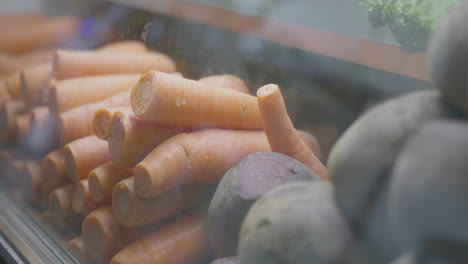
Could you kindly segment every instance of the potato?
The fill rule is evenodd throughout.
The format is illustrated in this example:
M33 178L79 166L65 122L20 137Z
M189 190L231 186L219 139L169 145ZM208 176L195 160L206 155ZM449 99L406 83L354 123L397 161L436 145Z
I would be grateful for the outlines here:
M343 259L348 263L366 263L349 253L357 253L352 247L357 244L346 222L334 202L332 185L327 182L292 182L276 188L268 192L253 204L242 224L239 241L239 249L238 253L239 263L244 264L254 263L259 264L286 264L290 263L299 264L343 263Z
M428 69L433 83L441 92L442 98L459 109L468 113L468 84L466 80L468 65L468 31L467 27L468 23L468 2L464 1L460 1L459 5L453 9L451 13L447 16L433 35L428 48Z
M427 124L410 139L404 148L396 163L392 180L390 184L389 194L391 223L399 241L407 250L418 250L428 243L441 240L454 242L468 245L468 161L468 123L452 121L438 121Z
M223 258L217 259L211 262L210 264L237 264L239 263L237 258L235 257L229 257L227 258Z
M271 152L257 152L244 158L227 172L220 182L210 204L207 221L209 239L216 256L221 257L228 257L236 254L238 235L241 224L249 208L260 196L273 188L288 182L295 181L303 181L318 180L321 178L300 162L288 156L282 154Z
M394 163L408 137L423 124L436 118L445 117L454 115L441 101L436 90L415 92L389 101L368 111L347 129L332 150L328 162L329 175L335 188L337 203L352 226L357 229L373 258L375 263L387 263L398 256L401 252L394 242L393 235L389 228L387 209L387 195L388 183Z

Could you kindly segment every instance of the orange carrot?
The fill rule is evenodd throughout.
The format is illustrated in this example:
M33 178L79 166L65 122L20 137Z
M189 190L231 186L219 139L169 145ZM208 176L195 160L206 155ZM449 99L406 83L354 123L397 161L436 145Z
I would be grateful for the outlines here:
M25 67L43 63L47 62L51 62L55 53L55 49L40 49L42 50L37 50L30 52L24 54L16 57L18 65L18 70Z
M30 126L30 132L27 144L28 148L38 153L47 153L51 151L59 146L59 142L57 117L51 113L47 107L44 106L35 108L31 111Z
M144 236L126 247L113 257L110 264L147 264L158 263L187 264L206 263L212 254L207 235L205 213L203 212L196 212L185 216L164 226L160 229Z
M96 136L100 138L101 139L107 140L108 134L110 129L111 119L115 112L120 111L132 112L130 107L115 107L113 108L103 108L96 111L93 120L93 130Z
M60 142L63 144L82 137L88 136L93 134L92 123L93 118L96 111L102 108L111 107L125 107L130 105L129 92L124 92L115 95L105 100L85 105L71 109L58 115Z
M157 225L137 228L125 228L119 224L112 211L112 207L102 207L95 210L88 215L83 222L82 227L82 235L85 251L91 262L96 264L105 263L109 263L110 259L121 249L136 239L158 227Z
M63 112L78 106L91 103L98 102L124 91L129 91L137 82L141 74L114 74L112 75L92 76L68 79L56 82L50 91L49 96L49 107L54 112Z
M0 79L0 105L1 105L5 102L11 99L10 95L8 91L4 81Z
M146 120L162 124L171 124L192 127L214 127L253 129L261 129L262 125L257 102L255 97L250 95L241 93L227 89L212 89L217 87L216 86L196 81L186 79L155 71L145 71L136 86L132 89L131 100L131 106L136 115Z
M321 146L315 136L310 133L301 130L297 130L297 132L299 136L304 142L309 149L314 153L319 160L323 159L322 158L322 153Z
M136 116L132 112L118 111L113 115L109 129L108 141L109 151L113 162L120 166L127 167L133 167L137 164L158 145L167 139L175 135L183 132L190 131L190 129L173 126L168 126L158 125L144 120Z
M20 87L21 83L20 81L21 79L20 75L21 73L20 71L16 71L7 75L6 75L2 78L5 86L6 87L10 97L14 99L22 99L21 96L21 91Z
M8 28L12 26L18 26L31 25L42 22L46 21L46 17L40 14L34 13L29 13L25 12L19 13L4 14L0 14L0 27L3 27Z
M126 227L135 227L147 225L175 215L183 211L199 206L203 203L209 201L213 193L213 187L208 185L196 184L177 188L165 194L148 198L141 198L135 194L134 178L130 177L118 183L115 187L112 197L112 203L114 214L121 224Z
M77 236L79 237L76 237L67 242L66 248L79 262L80 263L87 263L87 257L85 252L84 247L83 241L81 236Z
M29 134L30 126L29 127L30 121L30 114L28 113L18 115L15 120L16 134L16 141L19 143L24 145L27 142Z
M6 53L0 53L0 76L2 76L10 74L16 72L20 70L20 68L17 57L16 56Z
M154 52L110 52L88 51L64 50L58 50L55 55L54 60L54 77L59 80L75 77L97 75L111 74L128 73L140 73L151 68L165 72L175 72L175 64L170 58L162 54Z
M86 179L89 173L98 166L110 160L107 142L96 137L93 135L76 140L65 145L64 148L65 161L67 169L67 175L72 182L77 183L81 179Z
M101 206L93 200L90 193L89 189L88 180L86 179L81 179L75 186L72 198L72 207L74 211L75 212L83 216L86 216L91 212Z
M80 219L75 217L77 216L72 212L72 195L74 186L72 184L68 184L57 189L51 192L49 198L49 203L52 217L55 223L61 227L65 227L69 225L74 226Z
M16 128L16 123L15 121L16 117L25 112L24 103L18 100L11 100L6 102L2 105L0 105L0 140L3 145L7 144L12 143L15 138Z
M270 151L270 147L263 131L250 131L220 130L213 129L209 130L204 130L192 133L179 134L167 140L158 146L140 163L135 168L134 172L136 192L140 197L150 197L164 193L182 184L201 183L218 183L223 175L234 165L244 157L252 153L262 151Z
M68 180L64 153L62 147L49 153L43 158L42 163L43 172L47 180L50 184L58 187L64 185Z
M120 167L111 162L107 162L99 166L90 172L88 179L89 188L92 198L97 202L103 204L110 204L112 199L112 193L114 188L117 183L129 177L133 174L133 169Z
M41 203L44 208L50 208L50 202L49 198L51 193L56 189L65 185L65 184L61 186L56 186L56 184L49 182L46 180L42 186L40 192L40 197Z
M138 41L134 41L130 40L128 41L123 41L111 43L103 46L98 49L99 51L112 52L144 52L148 51L144 43Z
M271 147L272 151L288 155L303 163L325 180L328 179L326 168L308 147L300 137L293 125L287 113L283 98L277 85L270 84L262 87L257 91L258 104L262 115L262 121L264 129Z
M221 87L238 91L244 93L249 94L249 90L242 79L234 75L228 74L224 74L220 75L215 75L204 77L198 80L201 82Z
M24 27L20 30L11 30L1 35L0 40L0 50L18 54L41 48L53 46L66 38L78 33L79 27L79 19L72 17L60 17L28 27Z
M45 103L47 98L45 96L48 89L50 89L52 78L52 65L49 61L45 63L39 64L32 66L27 67L22 70L21 75L21 96L25 102L26 105L29 109L35 106L41 105Z
M44 176L41 172L41 162L38 160L29 160L23 164L20 171L17 176L18 180L19 187L23 194L27 196L28 198L37 200L40 196L40 190L44 181Z

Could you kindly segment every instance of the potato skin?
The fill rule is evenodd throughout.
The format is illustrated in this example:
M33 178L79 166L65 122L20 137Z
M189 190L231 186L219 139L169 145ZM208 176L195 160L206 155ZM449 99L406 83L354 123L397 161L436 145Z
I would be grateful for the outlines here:
M391 225L397 236L399 242L406 249L415 251L422 248L428 243L443 241L450 241L466 245L468 241L468 205L467 201L468 171L468 123L452 121L437 121L428 124L420 129L406 144L396 163L389 193Z
M333 188L329 182L294 182L275 188L256 201L249 211L242 225L239 242L239 263L244 264L254 263L259 264L306 264L341 263L345 258L348 263L363 263L346 254L348 249L356 244L348 226L335 204L333 197Z
M352 226L360 231L362 239L375 263L387 263L399 255L401 251L394 242L393 235L389 228L387 198L388 184L395 161L399 154L402 147L411 134L425 123L436 118L451 117L456 115L440 99L437 90L415 92L390 100L369 110L347 129L332 150L328 162L329 175L334 186L337 203L345 216Z
M451 11L433 35L428 48L428 67L431 79L435 87L439 89L444 100L454 106L468 114L468 84L467 80L468 72L468 13L468 2L464 1L460 1Z
M227 257L236 255L237 251L237 243L240 226L249 208L260 196L273 188L288 182L295 181L305 181L320 180L320 177L300 162L288 156L282 154L271 152L257 152L246 157L228 171L221 180L211 201L208 213L208 235L211 244L217 257Z

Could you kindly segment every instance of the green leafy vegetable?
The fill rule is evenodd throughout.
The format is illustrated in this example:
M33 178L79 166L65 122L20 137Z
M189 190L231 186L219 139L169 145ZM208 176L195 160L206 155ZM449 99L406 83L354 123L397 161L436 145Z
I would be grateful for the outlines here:
M387 25L396 38L398 42L405 51L410 53L415 52L424 51L426 47L431 34L435 28L441 21L447 13L459 0L364 0L360 3L368 15L369 19L374 26L379 27Z

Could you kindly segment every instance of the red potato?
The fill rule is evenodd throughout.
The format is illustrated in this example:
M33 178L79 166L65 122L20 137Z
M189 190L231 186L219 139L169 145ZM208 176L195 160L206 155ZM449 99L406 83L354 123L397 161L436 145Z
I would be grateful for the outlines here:
M92 198L97 202L103 204L110 204L112 199L112 193L114 188L117 183L133 175L133 168L124 168L116 165L110 161L99 166L90 172L88 179L89 188Z
M89 173L98 166L110 160L110 157L108 149L107 142L96 137L94 135L82 138L69 143L64 146L65 161L67 169L67 174L69 178L73 183L77 183L81 179L86 179Z
M190 133L186 133L177 135L167 140L158 146L141 162L136 166L134 172L136 192L140 197L149 197L162 194L182 184L201 183L218 183L223 175L234 165L244 157L252 153L262 151L270 151L270 147L263 131L249 131L221 130L211 129Z
M128 91L136 84L140 77L140 74L113 74L111 75L93 76L74 78L58 81L55 83L50 91L48 100L50 109L54 112L63 112L78 106L101 101L121 92Z
M158 230L148 234L130 244L113 257L110 264L149 264L158 263L187 264L206 263L212 254L208 241L206 228L205 215L205 211L197 211L197 212L186 215L177 220L170 223Z
M328 180L327 169L305 143L300 136L294 127L287 113L284 101L278 86L271 84L261 87L257 92L258 104L260 109L263 127L272 151L284 154L292 157L303 163L325 180Z
M206 202L211 198L214 189L213 186L197 184L177 188L167 193L161 195L148 198L141 198L136 195L134 183L134 178L130 177L120 182L115 186L112 197L112 205L114 214L121 224L126 227L137 227L155 223L181 213L186 210L195 208Z
M64 50L58 50L55 55L54 60L54 77L58 80L69 78L85 76L127 73L140 73L149 69L153 69L165 72L175 72L175 63L168 57L160 53L152 52L110 52L88 51Z
M83 216L87 216L91 212L101 206L101 205L97 203L92 199L91 194L89 190L88 179L82 179L75 185L72 198L72 207L73 211Z
M44 157L42 161L42 166L44 175L47 181L51 185L53 185L58 187L64 185L68 180L67 175L67 171L65 161L65 157L62 147L51 152Z
M20 86L21 97L24 101L27 108L31 109L33 107L41 105L46 103L46 99L45 95L50 88L52 81L52 65L50 61L45 63L39 64L31 66L25 68L21 71Z
M262 129L261 119L256 98L253 96L228 89L219 89L215 86L205 83L182 78L151 70L144 73L136 86L132 89L131 100L131 105L133 110L136 115L146 120L161 124L170 124L191 127L216 127L246 129Z
M107 140L108 135L110 130L111 120L115 112L120 111L131 112L131 108L127 107L115 107L113 108L103 108L96 111L93 120L93 130L96 136L100 138L101 139Z
M73 140L88 136L93 134L92 124L95 112L101 108L112 107L123 107L130 106L129 92L122 92L104 100L90 104L80 106L69 110L58 115L58 127L60 142L63 144L67 143Z
M2 144L4 145L13 143L16 135L16 123L15 121L16 117L25 112L24 106L24 102L16 100L12 100L7 102L0 106L0 139Z
M20 30L13 30L4 32L0 38L0 50L12 53L19 54L46 47L50 47L53 46L61 41L78 33L80 25L80 20L75 17L59 17L28 27L24 27Z
M133 167L145 158L155 147L171 137L180 133L189 131L192 129L173 126L155 124L142 119L127 111L117 111L112 117L109 129L108 140L109 151L113 162L120 166L127 167Z

